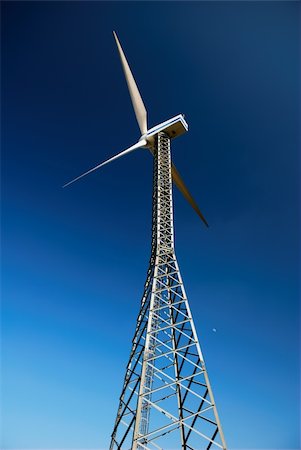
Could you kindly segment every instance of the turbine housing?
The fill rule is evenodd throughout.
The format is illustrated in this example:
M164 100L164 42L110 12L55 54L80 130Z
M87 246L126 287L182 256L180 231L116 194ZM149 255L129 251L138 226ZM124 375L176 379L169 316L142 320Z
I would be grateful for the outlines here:
M145 138L147 141L152 142L155 136L160 132L165 132L171 140L172 139L181 135L188 131L188 125L184 118L184 115L180 114L176 116L164 122L163 122L148 130L146 134L141 137Z

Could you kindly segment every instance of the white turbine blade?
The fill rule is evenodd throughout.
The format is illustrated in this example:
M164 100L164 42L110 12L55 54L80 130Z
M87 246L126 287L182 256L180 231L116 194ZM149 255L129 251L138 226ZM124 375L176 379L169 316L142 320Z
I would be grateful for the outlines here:
M139 148L146 146L147 142L145 139L143 139L127 149L121 152L107 160L92 168L86 172L77 177L64 185L63 184L63 188L64 188L78 180L83 177L98 169L107 164Z
M201 219L208 228L209 226L205 218L198 207L198 206L188 190L179 173L173 164L172 165L172 178L175 184L185 198L196 212Z
M129 66L122 48L115 31L113 31L114 37L116 42L120 57L125 76L131 98L137 120L142 134L145 134L147 131L147 113L143 102L137 86Z

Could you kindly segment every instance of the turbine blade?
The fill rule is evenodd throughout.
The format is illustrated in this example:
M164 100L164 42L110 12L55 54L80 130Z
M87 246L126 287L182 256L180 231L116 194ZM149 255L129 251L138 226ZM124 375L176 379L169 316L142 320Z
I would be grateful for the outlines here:
M136 149L146 146L147 142L145 139L143 139L127 149L123 151L103 162L77 177L64 185L63 184L63 188L64 188L94 171L111 162L135 150Z
M201 219L208 228L209 226L205 218L198 207L195 201L188 190L179 173L174 165L172 163L172 178L175 184L185 198L196 212Z
M115 31L113 33L117 46L123 69L128 87L134 109L137 120L142 134L145 134L147 131L147 113L143 102L137 86L129 66L122 48Z

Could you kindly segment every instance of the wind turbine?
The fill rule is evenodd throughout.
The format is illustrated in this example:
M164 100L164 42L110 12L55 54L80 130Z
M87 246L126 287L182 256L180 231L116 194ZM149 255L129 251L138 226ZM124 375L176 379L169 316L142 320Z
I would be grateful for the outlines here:
M217 448L226 449L226 444L200 346L174 250L172 182L175 184L207 227L207 222L187 188L171 160L170 141L188 131L188 126L182 113L151 128L147 125L147 112L117 35L113 32L141 135L138 142L65 184L67 186L109 163L139 148L148 148L154 157L153 178L152 235L151 256L129 359L127 366L116 419L111 437L110 450L165 450L169 449L194 450Z

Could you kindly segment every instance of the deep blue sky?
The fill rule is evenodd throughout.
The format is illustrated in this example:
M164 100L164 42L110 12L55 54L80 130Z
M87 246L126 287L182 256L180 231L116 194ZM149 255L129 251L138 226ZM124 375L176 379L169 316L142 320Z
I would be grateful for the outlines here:
M142 93L152 125L181 112L185 114L191 130L173 143L173 159L210 224L208 231L182 197L175 191L176 249L229 448L299 449L298 303L299 201L298 117L300 2L151 2L120 3L90 2L2 2L2 339L3 449L56 448L108 449L149 258L150 242L152 159L148 151L138 151L62 191L61 184L137 141L139 134L111 31L117 30Z

